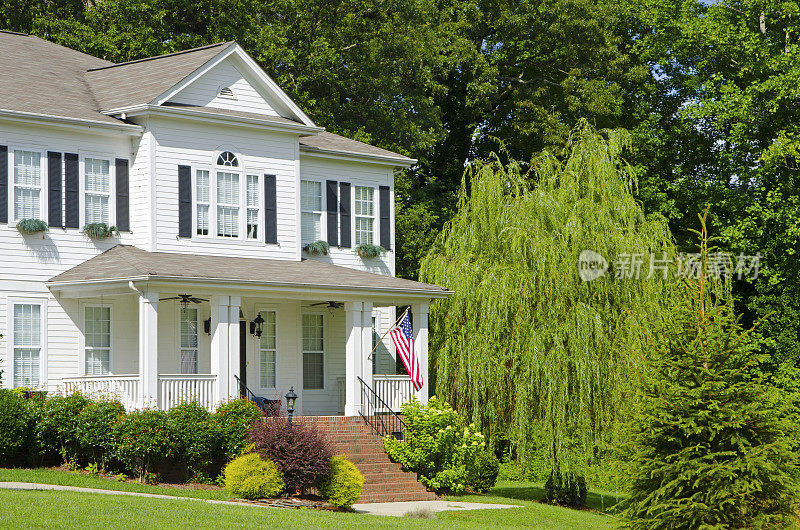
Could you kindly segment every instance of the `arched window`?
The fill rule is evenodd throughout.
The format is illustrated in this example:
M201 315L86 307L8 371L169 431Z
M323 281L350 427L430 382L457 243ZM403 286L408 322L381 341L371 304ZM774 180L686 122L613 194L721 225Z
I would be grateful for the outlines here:
M217 161L217 165L221 166L232 167L238 167L239 165L237 157L233 153L229 151L223 151L218 157Z

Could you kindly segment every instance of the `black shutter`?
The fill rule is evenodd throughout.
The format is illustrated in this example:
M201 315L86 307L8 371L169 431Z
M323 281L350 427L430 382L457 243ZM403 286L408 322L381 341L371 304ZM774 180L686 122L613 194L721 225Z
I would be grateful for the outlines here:
M8 223L8 182L9 178L8 163L8 150L7 146L0 146L0 223Z
M50 227L63 227L62 210L62 156L60 152L47 152L48 162L48 223Z
M390 228L391 224L390 209L390 190L388 186L379 186L379 200L380 240L380 244L385 250L390 250L391 242L391 232Z
M327 224L327 241L330 246L338 246L338 204L337 181L329 180L326 183Z
M265 239L265 243L270 244L278 244L277 227L277 200L276 175L264 174L264 213L265 225L264 229Z
M350 183L344 182L340 182L339 186L340 198L339 206L340 218L340 247L345 248L351 247L351 203L350 199L351 195L351 187Z
M123 231L130 231L129 191L129 161L126 159L115 159L116 185L116 225L118 230Z
M190 238L192 235L192 200L191 167L184 165L178 165L178 193L179 207L178 211L179 219L179 237Z
M67 228L79 228L79 173L78 154L72 153L64 153L65 182L65 217L64 226Z

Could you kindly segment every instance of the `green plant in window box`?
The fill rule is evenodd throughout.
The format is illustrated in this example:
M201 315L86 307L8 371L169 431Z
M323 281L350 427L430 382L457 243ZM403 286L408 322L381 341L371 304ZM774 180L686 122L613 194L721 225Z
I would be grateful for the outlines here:
M355 252L362 258L375 258L380 256L388 252L383 247L379 245L369 244L362 244L355 247Z
M325 241L320 240L312 243L309 243L302 248L308 255L327 255L329 251L329 244Z
M85 225L82 232L91 238L96 239L105 239L110 237L119 235L119 231L116 226L109 226L105 223L90 223Z
M38 219L22 219L17 223L16 227L19 232L26 235L30 235L47 232L49 228L45 221Z

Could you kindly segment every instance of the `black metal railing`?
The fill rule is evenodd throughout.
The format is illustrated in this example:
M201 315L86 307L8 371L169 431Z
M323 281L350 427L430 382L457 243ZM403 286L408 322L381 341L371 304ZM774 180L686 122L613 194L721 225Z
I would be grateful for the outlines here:
M401 416L399 412L393 411L385 401L360 377L357 378L360 383L361 393L361 404L360 415L368 426L379 436L384 437L388 435L394 437L399 440L404 440L412 444L411 433Z
M278 416L280 413L281 400L272 400L259 396L252 392L238 376L234 375L234 376L239 388L239 394L242 399L246 399L251 401L263 411L265 415L272 416Z

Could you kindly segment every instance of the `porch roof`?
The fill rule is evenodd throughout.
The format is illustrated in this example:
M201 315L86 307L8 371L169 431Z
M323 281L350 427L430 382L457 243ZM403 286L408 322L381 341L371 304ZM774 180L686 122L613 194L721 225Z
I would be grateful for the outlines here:
M443 298L452 293L439 286L359 270L308 259L297 261L233 257L146 251L131 245L118 245L50 279L47 284L51 289L117 282L166 280L177 283L189 282L222 283L233 286L239 284L253 287L264 286L318 290L347 290L385 294L421 296L429 298Z

